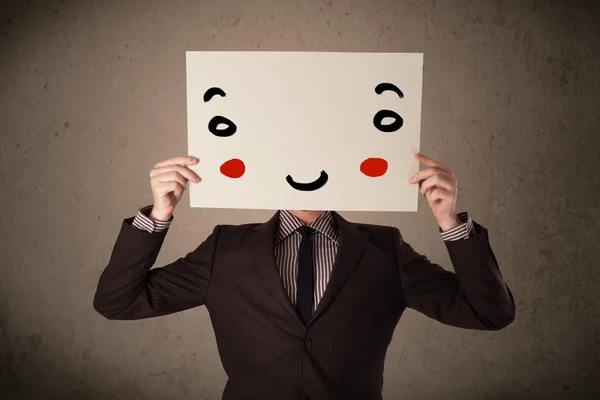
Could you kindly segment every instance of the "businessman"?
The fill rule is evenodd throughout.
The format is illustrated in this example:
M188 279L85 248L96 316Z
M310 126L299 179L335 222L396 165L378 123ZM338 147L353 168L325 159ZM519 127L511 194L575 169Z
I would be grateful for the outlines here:
M395 328L407 306L444 324L467 329L501 330L515 319L515 305L512 293L504 281L489 242L487 230L464 213L456 214L457 180L450 168L420 153L414 157L429 167L413 174L409 182L418 185L437 221L455 272L450 272L417 252L405 241L397 228L348 222L336 212L280 210L267 222L235 226L217 225L207 239L190 253L163 267L152 269L173 217L174 208L181 198L188 182L199 183L200 179L188 166L198 163L196 158L181 156L157 163L150 173L154 204L141 209L135 217L124 220L109 262L100 277L94 300L94 309L108 319L129 320L161 316L203 305L207 307L215 333L218 349L228 379L222 399L304 399L349 399L372 400L382 398L383 372L385 356Z

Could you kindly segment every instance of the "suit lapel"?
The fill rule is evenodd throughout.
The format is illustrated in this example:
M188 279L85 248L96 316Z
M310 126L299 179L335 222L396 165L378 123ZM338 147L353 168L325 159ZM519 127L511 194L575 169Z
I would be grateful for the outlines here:
M330 278L323 296L319 303L317 308L309 325L320 316L333 301L356 266L368 242L368 238L366 234L358 229L335 212L332 213L339 227L340 239L340 243Z
M272 290L275 295L275 300L284 305L298 323L304 328L303 322L298 312L292 303L283 285L283 282L279 273L279 269L275 261L274 248L275 237L279 222L279 211L269 221L254 228L253 234L249 237L248 241L256 258L256 267L263 276L265 285Z
M331 212L339 227L340 242L336 258L328 284L309 325L319 317L333 301L356 266L368 242L367 235L355 227L336 212ZM274 248L275 236L279 221L279 211L269 221L254 228L253 234L249 237L248 241L256 258L256 266L265 281L265 285L273 291L276 301L283 304L300 326L304 328L304 323L285 290L274 255Z

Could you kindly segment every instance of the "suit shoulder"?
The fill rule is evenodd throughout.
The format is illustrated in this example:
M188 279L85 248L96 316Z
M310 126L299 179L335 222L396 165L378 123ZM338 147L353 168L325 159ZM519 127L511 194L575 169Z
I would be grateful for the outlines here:
M370 224L358 223L352 223L356 228L364 232L368 235L369 241L376 246L380 248L385 250L393 248L394 244L394 237L393 233L395 228L391 226L383 225Z
M383 225L370 224L360 223L352 223L355 227L368 233L379 234L390 234L395 228L391 226Z
M252 231L261 224L259 223L249 223L245 224L236 225L220 224L218 225L221 235L226 234L246 233Z
M248 235L253 232L255 228L261 225L260 223L246 223L248 224L232 225L224 224L220 224L217 226L219 230L219 242L228 242L232 243L237 242L243 242Z
M251 230L258 226L262 224L263 223L248 223L246 224L233 225L225 224L221 224L217 225L219 226L221 230Z

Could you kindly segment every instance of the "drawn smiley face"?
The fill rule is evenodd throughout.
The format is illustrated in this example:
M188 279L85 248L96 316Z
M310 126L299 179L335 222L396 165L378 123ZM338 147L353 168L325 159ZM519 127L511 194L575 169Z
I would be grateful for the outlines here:
M238 209L276 209L358 211L407 211L416 209L419 192L407 182L419 165L412 155L419 151L423 54L401 53L264 52L226 52L187 52L186 71L188 154L199 158L200 162L190 168L202 178L202 184L189 186L190 206L195 207Z
M375 114L373 118L373 124L379 131L387 133L395 132L402 128L403 124L403 119L397 112L387 109L382 109ZM208 122L208 131L218 138L227 138L233 136L238 130L237 125L230 119L221 115L216 115ZM299 191L310 192L320 189L326 185L329 179L328 173L322 169L318 178L310 182L298 182L294 180L292 176L288 174L285 179L291 188ZM382 176L387 172L388 166L388 161L383 158L376 157L365 159L360 165L360 171L365 175L373 178ZM223 163L220 168L220 172L225 176L234 179L242 178L246 170L246 166L240 158L233 158ZM380 95L386 91L390 91L396 93L400 99L404 99L404 93L395 85L387 82L378 84L374 90L377 95ZM203 101L207 103L212 100L215 96L226 97L226 93L221 87L211 87L203 94ZM394 121L387 124L382 123L388 118Z

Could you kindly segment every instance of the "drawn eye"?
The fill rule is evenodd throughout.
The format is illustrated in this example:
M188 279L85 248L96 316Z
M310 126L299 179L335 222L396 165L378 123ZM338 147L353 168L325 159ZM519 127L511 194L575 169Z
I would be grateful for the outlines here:
M392 132L396 131L402 127L403 123L403 119L400 115L393 111L389 110L382 110L377 112L373 119L373 123L375 127L379 130L383 132ZM395 120L389 124L383 124L383 120L386 118L392 118Z
M233 121L223 116L218 115L209 120L208 127L209 131L214 135L218 137L229 137L236 133L237 127ZM241 159L233 158L223 163L220 167L221 174L229 178L236 179L244 175L246 168L244 163ZM226 97L226 93L219 87L210 87L204 94L203 99L205 103L210 101L215 96ZM223 128L220 126L222 125L226 126Z
M237 130L237 126L229 119L225 117L221 116L215 116L209 121L208 128L211 133L218 137L228 137L233 135ZM223 124L227 126L223 129L219 129L219 126Z
M375 127L379 130L383 132L393 132L398 130L402 127L403 123L403 119L400 115L395 112L391 110L381 110L376 113L373 119L373 123ZM380 83L375 87L375 92L379 95L386 91L392 91L396 93L399 98L404 98L403 92L399 88L393 84L389 83ZM390 118L394 121L388 124L383 124L384 118Z
M226 117L217 115L210 120L208 126L209 131L213 134L218 137L228 137L233 135L237 131L237 127L234 122L227 118ZM218 87L210 87L204 94L203 98L204 102L209 102L215 96L226 97L226 93L222 89ZM219 129L220 125L225 125L225 128L220 128Z

